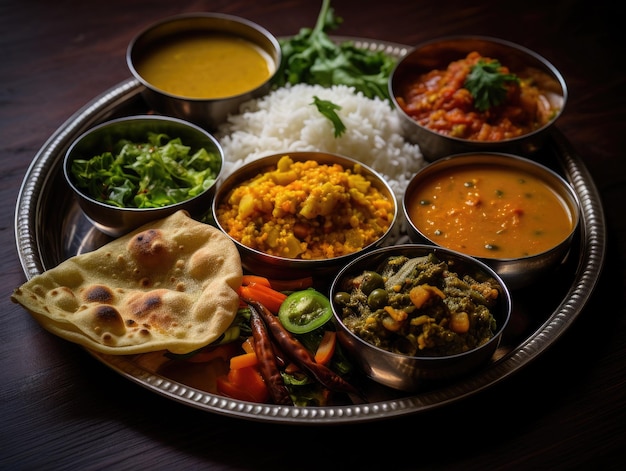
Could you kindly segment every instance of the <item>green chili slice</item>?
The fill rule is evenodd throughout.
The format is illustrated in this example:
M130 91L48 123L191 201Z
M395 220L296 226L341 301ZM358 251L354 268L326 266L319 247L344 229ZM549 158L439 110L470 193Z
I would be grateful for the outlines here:
M302 334L310 332L322 326L332 318L332 310L329 299L326 296L312 288L294 292L289 295L283 302L279 309L278 316L280 321L287 330L295 334Z

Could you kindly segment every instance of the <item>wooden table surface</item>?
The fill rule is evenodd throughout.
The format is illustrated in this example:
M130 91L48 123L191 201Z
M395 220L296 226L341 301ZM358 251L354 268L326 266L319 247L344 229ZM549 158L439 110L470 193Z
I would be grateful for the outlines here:
M49 136L89 100L130 76L125 60L126 45L137 32L151 22L182 12L211 11L239 15L262 25L278 36L296 34L302 26L313 26L321 3L308 0L263 1L201 0L174 2L170 0L16 2L0 1L0 85L1 206L0 211L1 306L0 353L0 470L73 469L338 469L348 467L355 469L622 469L626 464L626 225L624 215L626 196L626 79L623 25L608 1L567 0L542 2L388 0L380 2L333 0L332 5L344 22L334 34L385 40L411 45L439 36L468 33L495 36L517 42L547 57L565 75L571 96L558 125L590 171L602 197L608 232L606 264L595 292L576 321L555 344L531 364L488 389L466 399L425 413L362 424L311 426L259 423L200 411L144 389L95 360L82 349L45 332L23 309L9 301L10 292L25 281L14 242L15 200L28 165Z

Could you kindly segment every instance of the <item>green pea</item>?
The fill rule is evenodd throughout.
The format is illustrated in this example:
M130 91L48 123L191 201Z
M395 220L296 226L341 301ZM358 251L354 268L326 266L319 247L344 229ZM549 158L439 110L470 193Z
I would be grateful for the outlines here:
M368 295L374 290L378 288L384 288L384 281L381 275L373 271L366 271L363 275L361 285L360 287L362 292L366 295Z
M388 294L386 290L381 288L375 288L368 296L367 302L370 308L375 310L384 308L388 302Z
M339 305L344 306L348 305L350 302L351 297L349 293L345 292L337 292L334 296L334 302Z

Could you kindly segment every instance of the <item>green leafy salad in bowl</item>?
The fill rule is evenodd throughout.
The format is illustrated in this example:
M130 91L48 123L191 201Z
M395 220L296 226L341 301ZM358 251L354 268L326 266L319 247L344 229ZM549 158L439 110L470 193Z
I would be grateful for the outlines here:
M120 139L115 145L113 151L106 151L89 159L77 159L73 161L70 169L77 187L84 190L92 197L101 202L121 207L149 208L165 206L181 202L203 192L213 185L221 166L219 158L215 154L211 154L203 147L192 153L190 147L183 144L180 138L171 138L165 133L148 132L146 142L134 142L127 139Z
M163 218L179 210L186 210L192 217L201 218L210 210L216 183L222 171L224 160L223 151L217 140L207 131L196 125L176 118L152 115L141 115L116 119L101 124L87 131L71 145L65 157L64 175L86 217L99 229L106 234L117 237L151 221Z

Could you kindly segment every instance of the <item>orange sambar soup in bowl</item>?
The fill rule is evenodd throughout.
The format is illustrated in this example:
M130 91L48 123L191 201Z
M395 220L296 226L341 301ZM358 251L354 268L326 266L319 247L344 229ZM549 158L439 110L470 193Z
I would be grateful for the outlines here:
M472 256L484 258L513 259L531 256L550 250L565 240L573 231L575 220L569 207L556 190L542 178L524 170L495 164L475 164L444 169L420 181L406 199L406 212L415 227L427 238L437 244Z

